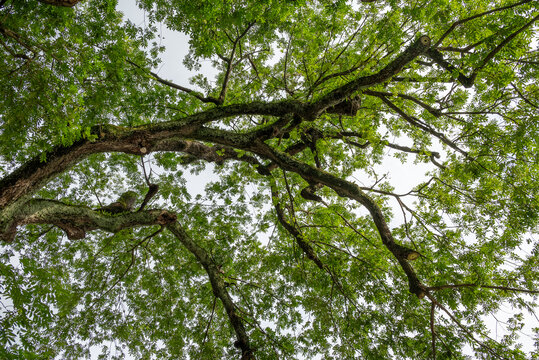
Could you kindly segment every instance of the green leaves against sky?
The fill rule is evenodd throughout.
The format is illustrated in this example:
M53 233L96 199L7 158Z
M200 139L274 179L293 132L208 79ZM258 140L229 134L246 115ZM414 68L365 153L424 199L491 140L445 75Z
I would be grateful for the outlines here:
M538 6L536 1L236 1L138 0L145 21L136 24L126 19L114 1L89 0L63 7L60 1L0 0L0 358L73 359L85 358L188 359L536 359L538 270L539 170ZM159 70L163 61L188 68L194 76L175 77ZM165 56L167 47L189 47L185 59ZM164 28L189 35L189 44L162 35Z

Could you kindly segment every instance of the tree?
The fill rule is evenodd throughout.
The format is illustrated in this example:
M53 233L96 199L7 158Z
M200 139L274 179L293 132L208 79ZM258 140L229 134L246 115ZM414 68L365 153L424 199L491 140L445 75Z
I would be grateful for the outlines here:
M245 359L330 358L400 359L535 358L539 352L519 346L519 332L536 308L539 254L536 241L539 211L539 65L537 27L539 3L535 1L291 1L139 0L148 18L144 28L124 21L112 1L27 1L1 1L0 14L0 163L0 208L1 270L0 355L4 358L85 358L97 347L105 358L120 358L125 351L137 358ZM168 80L156 73L163 49L157 37L159 25L190 35L190 51L183 64L197 72L208 60L219 74L214 80L200 73L191 79ZM414 164L430 165L424 179L405 192L394 189L402 179L389 177L379 164L395 156L413 171ZM186 190L187 171L198 173L206 169L215 175L203 194L194 196ZM513 308L502 337L488 332L487 325L506 304Z

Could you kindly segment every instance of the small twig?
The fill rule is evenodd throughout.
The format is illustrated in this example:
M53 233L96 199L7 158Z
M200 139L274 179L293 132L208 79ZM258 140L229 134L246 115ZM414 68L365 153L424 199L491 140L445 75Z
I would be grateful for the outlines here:
M123 279L129 270L133 265L135 261L135 248L131 249L131 260L128 266L116 280L109 288L109 289L104 292L98 299L102 299ZM94 302L94 303L97 302L97 298Z
M54 228L54 226L51 226L37 234L35 238L36 240L40 238L41 237L46 234Z
M428 287L427 290L431 291L435 291L445 289L451 289L471 287L479 287L493 289L509 291L529 293L530 294L539 294L539 290L532 290L517 288L507 287L503 286L487 285L476 284L470 283L465 284L451 284L436 286Z
M283 82L285 91L291 96L295 95L293 91L289 89L288 84L288 75L287 77L288 69L288 65L289 53L293 38L291 34L287 45L285 55L283 69ZM293 31L294 29L295 25L292 29Z
M420 106L436 117L440 117L442 114L440 110L434 108L422 100L410 95L406 94L396 94L389 92L384 92L369 90L364 90L363 93L374 96L379 97L383 96L387 97L396 96L404 99L409 100Z
M454 142L450 140L442 133L423 123L418 119L405 113L403 110L398 107L385 96L378 96L388 107L396 112L406 121L410 124L436 137L443 143L467 157L468 157L468 153L457 146Z
M90 184L92 192L93 192L100 206L98 207L102 208L104 207L96 190L95 186L91 181L87 174L83 171L81 172L86 178L88 183Z
M233 60L236 52L237 47L240 41L248 32L255 23L256 22L252 22L247 25L245 30L240 34L238 36L233 42L229 36L229 38L233 43L233 47L229 58L228 58L226 71L224 77L222 86L220 94L217 100L217 105L222 105L224 102L228 88L228 84L230 77L232 71L234 66ZM228 36L226 32L224 33Z
M513 88L518 94L521 99L522 99L528 104L533 107L537 109L539 109L539 106L531 102L528 98L524 96L520 90L519 90L517 86L512 83L510 84Z
M135 251L139 246L145 242L158 234L163 231L164 227L162 225L158 230L151 234L145 237L140 241L136 244L132 246L129 250L131 254L131 260L128 266L127 267L117 279L109 288L109 289L102 294L99 298L100 299L101 299L107 295L125 276L130 269L134 264L136 258L135 255ZM97 298L94 302L94 303L97 302Z
M436 334L434 326L434 317L436 304L433 302L431 303L430 320L430 326L432 337L432 356L433 360L436 360Z
M211 325L215 311L217 297L214 296L212 310L205 332L204 336L203 341L200 347L202 349L203 348L206 342L208 334L209 329Z
M148 175L145 167L144 156L142 156L140 157L141 161L141 165L143 170L143 174L145 179L146 184L149 186L150 186L150 179L151 173L152 171L150 167L150 175Z

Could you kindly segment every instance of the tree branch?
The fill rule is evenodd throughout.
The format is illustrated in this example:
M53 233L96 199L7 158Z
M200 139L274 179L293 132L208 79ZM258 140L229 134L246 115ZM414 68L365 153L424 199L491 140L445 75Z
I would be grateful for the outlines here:
M226 72L225 73L221 90L219 97L217 100L219 105L223 104L225 99L231 72L232 72L234 65L233 61L237 47L239 42L248 32L255 23L256 22L252 22L247 25L245 30L233 41L233 47L230 56L227 58L223 58L227 64Z
M436 109L427 104L423 101L417 98L407 94L395 94L387 92L382 92L370 90L364 90L363 93L374 96L381 97L387 97L396 96L405 99L410 100L423 108L436 117L440 117L442 114L441 110Z
M456 27L461 25L467 22L475 19L489 14L518 6L529 2L532 0L524 0L517 3L486 11L457 21L453 23L450 27L440 38L432 47L437 48L443 41Z
M354 92L370 86L384 82L400 72L402 68L413 60L418 56L426 52L430 46L430 38L427 36L421 36L409 46L395 59L377 73L371 75L360 77L336 89L321 97L319 100L312 104L309 115L311 119L315 118L328 108L336 105L348 97L352 96Z
M77 4L81 0L37 0L45 4L56 6L67 7L72 7Z
M142 211L151 199L152 197L156 195L159 189L159 186L156 184L149 184L149 188L138 210L137 209L138 212Z
M432 347L432 356L433 360L436 360L436 334L434 324L435 316L434 318L436 305L433 301L431 304L430 319L430 325L432 341L431 343Z
M0 209L19 200L23 196L30 195L54 176L63 172L73 165L91 154L106 152L121 152L129 154L144 155L153 151L181 151L189 148L188 143L177 140L183 137L187 137L203 124L212 121L238 115L269 115L278 117L289 113L300 112L302 108L301 103L294 101L281 101L270 103L255 102L247 104L239 104L214 108L193 115L162 123L145 125L134 128L129 128L111 125L98 125L93 127L89 133L97 139L91 141L83 138L69 146L58 146L35 157L25 163L7 176L0 180ZM256 135L266 128L262 128L253 134L250 138L241 134L232 135L238 139L242 139L246 142L251 142ZM266 132L272 133L274 125L268 125Z
M254 360L254 349L251 348L249 339L241 318L237 313L236 307L225 286L224 280L220 274L218 267L212 260L208 253L202 248L191 238L188 235L180 224L174 222L167 225L167 227L197 259L204 268L209 278L215 296L220 299L227 313L230 322L236 334L237 340L233 345L242 350L242 355L241 360Z
M81 239L85 237L87 232L98 229L114 233L126 228L141 226L165 225L176 219L176 215L165 210L151 210L136 212L127 212L116 215L112 215L81 205L69 205L56 200L42 199L32 199L17 207L15 211L2 213L0 219L0 240L10 242L14 239L17 226L29 224L52 224L62 229L70 239Z
M352 183L304 163L300 162L286 154L275 150L263 143L259 142L250 146L249 150L273 161L279 165L282 169L294 172L310 183L320 183L333 189L339 196L346 197L355 200L367 208L379 232L382 242L391 253L395 256L408 278L410 292L417 295L420 299L425 295L424 288L408 261L417 258L416 252L401 245L396 243L388 226L380 207L356 185Z
M298 114L301 118L312 120L326 109L337 104L357 90L386 80L400 71L402 67L426 50L430 44L430 39L426 36L421 36L388 65L377 73L372 75L358 78L327 94L313 104L306 104L293 100L285 100L267 103L255 102L244 104L237 104L209 109L205 111L166 122L145 125L134 128L127 128L110 125L96 125L89 132L98 139L91 141L84 139L76 142L70 146L58 146L30 160L0 181L0 209L33 192L51 178L67 169L90 154L102 152L120 152L143 155L151 151L166 151L166 140L181 137L187 137L206 123L234 116L245 115L266 115L285 118L289 114ZM255 139L236 134L235 144L241 138L248 144ZM220 139L225 144L229 139ZM244 143L240 148L249 145Z
M327 268L318 257L311 246L307 243L300 232L291 224L286 221L280 204L278 195L275 184L272 184L271 189L271 193L274 207L276 211L277 217L279 221L285 230L293 236L296 241L298 245L309 259L314 262L319 269L324 270Z
M459 148L455 143L450 140L442 133L438 131L423 123L418 119L405 113L405 112L384 96L378 97L391 109L398 113L402 118L412 125L434 136L444 143L453 149L461 153L466 156L468 156L467 152Z
M531 290L519 288L515 288L503 286L487 285L468 283L464 284L452 284L435 286L427 287L427 290L431 291L435 291L445 289L469 288L471 287L484 288L502 290L506 291L521 292L532 294L539 294L539 290Z
M461 323L448 309L439 302L428 292L426 294L433 304L437 306L448 315L451 320L473 341L482 347L486 350L492 355L498 358L504 358L496 352L491 347L487 345L475 338L474 334Z
M145 69L141 66L128 59L126 61L130 64L137 68L149 73L153 78L155 80L162 84L181 91L186 93L192 96L205 103L213 103L217 105L223 104L218 99L211 97L205 97L197 92L193 90L164 79L162 78L156 73Z
M434 47L429 49L425 54L428 56L441 67L449 72L458 72L458 80L464 87L468 88L472 87L478 74L495 55L506 45L518 35L524 31L539 19L539 14L519 29L508 36L497 46L487 54L476 68L472 72L469 77L463 74L452 64L443 58L443 55Z

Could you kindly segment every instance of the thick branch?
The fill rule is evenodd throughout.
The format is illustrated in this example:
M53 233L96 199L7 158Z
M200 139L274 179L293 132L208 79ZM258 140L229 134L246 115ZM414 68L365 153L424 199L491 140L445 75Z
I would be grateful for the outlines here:
M383 243L390 252L395 256L408 278L410 292L417 295L421 299L424 295L424 289L415 272L407 261L417 258L417 252L407 248L395 242L382 212L380 208L376 202L364 193L357 185L335 176L304 163L298 161L286 154L275 150L263 143L258 143L252 146L250 150L273 161L283 169L297 173L309 183L320 183L333 189L338 195L355 200L367 208L379 232Z
M334 90L314 103L309 105L293 100L286 100L268 103L256 102L245 104L238 104L214 108L192 115L166 122L145 125L135 128L123 128L110 125L96 126L91 130L91 134L97 136L98 140L93 141L81 140L68 147L60 146L53 149L32 159L0 181L0 209L20 199L24 195L28 195L32 193L54 176L64 171L77 162L91 154L101 152L123 152L133 154L145 154L150 151L167 150L166 147L159 149L158 143L170 139L189 136L204 124L213 121L239 115L264 115L285 118L290 114L296 114L300 117L312 119L329 107L334 106L361 88L382 82L396 74L408 63L420 54L426 51L430 44L430 39L426 36L422 36L411 45L398 57L376 74L358 78L343 86ZM248 139L240 134L231 134L236 139L222 139L224 145L229 140L237 144L239 140L253 142L253 138ZM239 147L246 147L246 143ZM48 160L43 162L43 157Z
M364 193L357 185L297 160L285 153L276 150L259 140L246 142L244 138L238 141L229 132L224 130L205 128L201 128L190 136L201 140L215 142L241 149L250 151L277 164L281 169L297 173L310 184L319 183L332 188L338 195L356 200L368 209L379 232L383 243L390 252L395 256L408 278L411 293L415 294L421 299L424 295L423 286L408 261L417 258L418 253L395 242L381 210L374 200Z
M242 351L242 360L251 360L255 359L254 355L254 351L250 346L250 341L241 318L237 313L235 304L226 289L224 280L221 276L218 267L212 260L206 251L202 248L191 238L187 234L183 228L176 222L167 225L167 227L182 243L197 259L204 268L208 275L215 296L220 299L225 309L236 334L237 340L234 345Z
M133 213L128 212L117 215L112 215L80 205L69 205L55 200L43 199L32 199L21 205L12 213L3 212L0 221L0 240L9 242L14 239L17 226L28 224L51 224L57 226L66 232L69 239L80 239L85 237L88 231L99 229L114 233L126 228L155 225L165 225L176 219L176 215L165 210L150 210Z
M246 104L240 104L210 109L200 113L175 120L156 124L150 124L134 128L127 128L110 125L96 126L92 128L91 135L98 138L93 141L82 139L69 146L58 146L49 151L35 157L27 162L7 176L0 180L0 209L18 200L23 196L31 194L53 177L65 171L73 165L91 154L106 152L121 152L132 154L143 155L153 151L181 151L186 148L185 143L179 142L178 139L187 137L203 124L216 120L239 115L267 115L279 117L289 113L300 112L302 108L300 103L293 101L281 101L270 103L263 103L257 102ZM253 141L238 133L235 140ZM46 161L41 160L46 157Z
M41 2L45 4L56 6L67 7L72 7L77 4L81 0L38 0Z
M312 105L311 112L312 117L316 117L328 108L336 105L357 91L370 86L381 83L398 74L402 69L406 65L420 55L426 52L430 46L430 38L427 36L421 36L385 67L375 74L358 78L336 89L325 95Z

